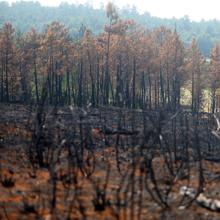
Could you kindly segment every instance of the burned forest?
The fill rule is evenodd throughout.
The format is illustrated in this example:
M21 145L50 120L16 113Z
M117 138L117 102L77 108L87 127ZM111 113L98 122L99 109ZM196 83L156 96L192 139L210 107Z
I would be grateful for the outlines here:
M41 32L33 28L27 32L20 32L9 22L0 27L0 220L142 220L209 219L220 220L220 45L216 44L207 58L200 50L195 37L187 48L179 37L178 28L172 29L163 26L151 30L144 27L133 20L125 20L121 18L114 4L108 3L106 10L107 23L101 33L96 35L82 23L77 35L72 36L67 26L59 21L54 21Z

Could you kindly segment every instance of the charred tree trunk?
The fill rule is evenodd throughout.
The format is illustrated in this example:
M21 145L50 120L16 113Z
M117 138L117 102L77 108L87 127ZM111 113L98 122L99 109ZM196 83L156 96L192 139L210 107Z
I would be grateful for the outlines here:
M133 78L132 93L132 108L135 109L136 107L136 61L134 58L133 65Z

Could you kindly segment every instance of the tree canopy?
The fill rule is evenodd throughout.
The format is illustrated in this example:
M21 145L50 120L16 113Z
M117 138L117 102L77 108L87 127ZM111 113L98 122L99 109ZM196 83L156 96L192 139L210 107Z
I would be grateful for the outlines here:
M28 2L20 1L10 5L6 2L0 2L0 27L6 22L12 23L15 28L21 32L25 32L29 30L33 27L42 32L44 28L53 21L58 21L65 24L69 28L71 36L77 36L82 25L86 26L89 29L96 35L100 34L108 20L104 8L98 9L94 9L88 5L78 5L63 3L58 7L49 7L41 6L40 3L34 2ZM117 11L122 19L133 19L138 23L149 29L152 29L161 26L165 26L174 29L176 28L181 38L186 46L189 46L193 38L198 39L198 46L206 57L215 43L219 42L220 38L220 21L216 20L192 22L187 15L180 19L173 18L171 19L164 19L152 16L147 12L141 15L137 11L135 7L131 8L128 7Z

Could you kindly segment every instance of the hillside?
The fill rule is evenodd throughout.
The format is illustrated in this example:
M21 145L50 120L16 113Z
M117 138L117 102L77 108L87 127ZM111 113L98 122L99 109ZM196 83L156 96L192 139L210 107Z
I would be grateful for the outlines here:
M220 220L220 46L220 29L220 21L209 21L193 22L186 16L181 19L165 19L154 17L147 13L140 15L135 8L118 9L113 3L109 2L106 7L96 10L87 5L71 5L64 3L57 7L45 7L38 3L26 2L15 3L10 5L1 1L0 9L0 220L129 220L195 220ZM161 0L155 7L169 13L161 4L173 5ZM198 11L198 6L194 4L194 12Z
M48 24L55 20L62 22L70 28L70 33L76 37L82 24L91 30L95 34L102 32L104 26L107 22L107 20L104 8L100 9L94 9L88 5L70 5L66 3L61 4L59 7L49 7L41 6L40 3L32 2L24 2L20 1L11 5L5 2L0 2L0 27L6 22L11 22L16 29L22 32L28 31L31 27L35 27L38 31L42 31L45 27ZM197 38L199 47L203 53L207 56L215 43L220 41L220 21L214 20L207 21L193 22L186 16L180 19L172 18L174 19L164 19L152 16L147 12L141 15L137 11L135 8L124 8L124 9L119 10L120 17L128 19L133 19L138 23L147 27L150 29L161 26L166 26L170 28L176 28L186 46L191 42L193 38Z

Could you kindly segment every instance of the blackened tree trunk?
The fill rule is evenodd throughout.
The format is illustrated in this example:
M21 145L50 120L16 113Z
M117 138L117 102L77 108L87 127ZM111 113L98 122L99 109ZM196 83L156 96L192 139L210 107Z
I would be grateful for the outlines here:
M66 89L67 103L69 106L71 103L71 98L70 83L70 77L69 68L67 68L66 73Z
M132 88L132 108L135 109L136 107L136 61L134 58L133 65L133 80L132 85L133 83Z
M97 68L96 73L97 71L96 78L96 99L97 107L99 105L100 99L99 100L100 92L100 73L99 62L99 58L97 58Z
M5 101L8 102L9 102L9 86L8 71L8 54L6 50L5 63L5 72L6 80L5 84L6 82L5 88L6 86L5 91L6 89L6 94Z
M35 91L36 101L38 105L39 103L39 93L38 82L37 69L36 60L34 60L34 79L35 87Z
M78 69L78 94L77 105L80 107L82 107L83 101L83 62L81 59Z

